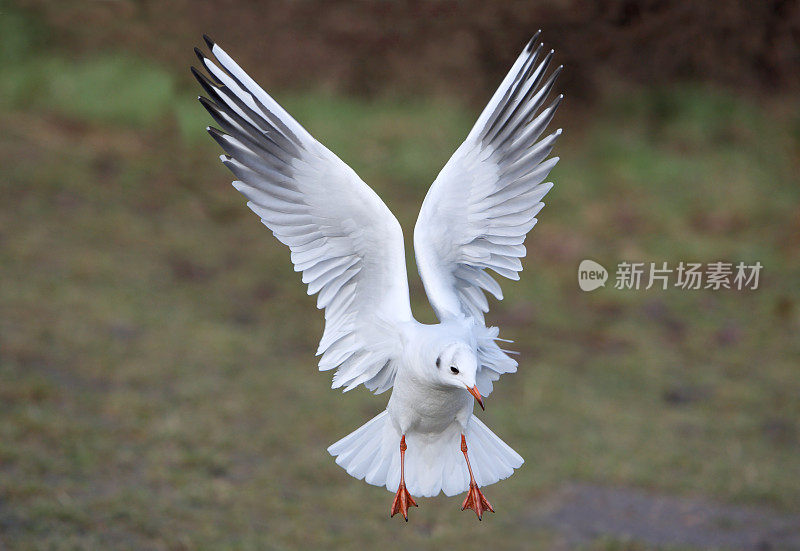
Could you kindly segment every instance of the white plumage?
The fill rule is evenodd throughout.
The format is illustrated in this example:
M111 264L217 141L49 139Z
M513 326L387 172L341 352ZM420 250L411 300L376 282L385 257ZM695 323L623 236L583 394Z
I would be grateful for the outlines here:
M488 271L516 280L526 252L523 242L553 184L543 183L558 158L548 158L560 130L536 142L549 124L562 96L543 108L560 68L545 77L553 51L536 64L543 46L533 47L538 32L520 55L465 140L438 175L425 198L413 235L418 267L427 295L441 323L427 326L414 320L410 306L401 226L378 196L340 159L311 136L217 45L205 38L219 66L195 50L211 78L192 70L210 98L199 98L223 131L209 127L209 132L227 154L220 159L238 178L233 184L248 200L248 205L279 240L290 248L293 265L325 314L325 329L318 350L320 371L336 369L332 386L347 391L362 384L376 393L393 390L386 410L327 449L350 475L398 493L391 511L406 513L413 496L453 495L470 489L464 505L477 511L493 510L478 489L511 475L524 460L472 414L474 400L490 394L493 382L518 366L498 345L498 329L484 326L484 313L489 311L485 291L501 300L501 287Z
M437 438L431 439L420 433L414 432L407 436L408 450L406 456L405 475L409 492L413 495L427 497L443 493L450 496L464 492L468 487L470 479L465 462L460 450L461 427L457 424L450 424ZM390 419L388 411L384 410L366 424L328 448L329 453L337 457L337 463L352 476L378 486L385 486L390 492L396 492L400 476L398 445L401 435ZM472 458L472 465L477 484L482 487L492 484L511 475L523 462L522 458L474 415L469 418L466 430L466 438L470 443L470 451L480 450L481 457Z

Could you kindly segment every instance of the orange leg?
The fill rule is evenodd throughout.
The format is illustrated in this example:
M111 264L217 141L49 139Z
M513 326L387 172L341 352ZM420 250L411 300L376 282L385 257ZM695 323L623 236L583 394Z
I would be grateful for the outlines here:
M469 507L474 510L479 520L482 520L482 513L487 510L493 512L495 511L480 490L474 478L469 461L467 444L463 433L461 439L461 451L463 452L470 476L470 486L466 497L462 505L462 511Z
M417 504L407 490L404 481L404 455L407 448L405 441L405 435L402 434L400 444L401 470L400 484L390 510L390 517L393 517L396 513L400 512L408 523L408 507L411 506L417 507Z

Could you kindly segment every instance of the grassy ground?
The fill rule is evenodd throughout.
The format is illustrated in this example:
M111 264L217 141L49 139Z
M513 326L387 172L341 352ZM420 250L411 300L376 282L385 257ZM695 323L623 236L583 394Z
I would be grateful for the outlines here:
M532 235L522 282L504 285L507 298L488 317L522 353L520 372L497 385L483 418L528 461L512 478L486 490L499 512L479 524L459 509L459 499L422 499L409 524L385 519L391 494L347 477L325 452L325 447L381 410L388 396L330 392L328 375L317 373L313 356L323 321L291 269L286 252L244 207L202 129L208 120L194 100L197 91L150 63L121 53L77 60L38 43L36 22L20 19L12 27L27 29L0 50L9 70L0 86L0 166L0 546L23 549L268 549L360 547L484 549L557 545L559 538L544 527L529 527L525 512L567 481L590 481L800 511L800 409L798 281L800 277L800 190L797 185L800 122L791 106L769 105L690 85L662 91L618 89L592 111L566 111L554 189ZM374 187L403 223L410 252L410 229L427 187L478 113L442 100L356 100L314 93L277 95L292 113ZM588 256L612 268L618 261L760 261L765 267L758 291L619 291L609 287L587 295L575 284L577 263ZM420 320L432 321L415 269L409 265L414 306ZM646 549L637 545L600 537L592 549Z

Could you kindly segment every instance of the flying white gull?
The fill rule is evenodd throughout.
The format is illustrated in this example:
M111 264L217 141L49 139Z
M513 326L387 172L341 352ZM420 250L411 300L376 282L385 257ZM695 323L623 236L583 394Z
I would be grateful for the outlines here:
M560 129L537 141L552 119L562 95L543 108L562 66L545 78L553 50L543 56L537 33L524 49L464 141L438 175L425 198L413 233L416 261L428 298L441 323L427 326L414 320L410 307L402 231L397 220L373 190L362 181L351 168L309 134L214 42L205 37L216 64L195 49L210 78L191 68L210 98L198 98L222 130L207 129L227 154L220 158L237 178L232 185L248 199L248 206L290 251L294 266L325 313L325 328L318 350L320 371L336 369L331 387L349 390L361 385L377 393L393 389L386 410L327 449L351 476L396 492L389 516L401 512L406 521L415 496L452 495L468 491L461 509L472 508L479 518L492 507L479 488L508 477L524 460L473 414L474 400L481 405L500 375L517 371L517 364L498 344L498 328L485 326L484 313L489 310L485 291L502 300L501 287L487 270L516 281L526 252L523 243L553 183L542 183L559 158L548 158Z

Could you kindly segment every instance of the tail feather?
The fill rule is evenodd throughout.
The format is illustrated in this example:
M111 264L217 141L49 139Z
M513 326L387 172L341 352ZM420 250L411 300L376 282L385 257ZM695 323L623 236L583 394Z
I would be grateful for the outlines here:
M360 480L367 474L358 470L359 465L356 459L359 454L374 454L375 442L382 442L388 418L388 412L384 411L355 431L351 433L329 447L328 452L337 458L336 462L350 474Z
M410 433L406 435L407 450L405 456L405 481L410 493L416 496L434 496L442 492L449 496L465 492L469 486L469 474L460 447L461 427L455 422L441 433L435 434ZM399 450L400 434L392 422L387 411L383 411L367 423L328 448L329 453L336 457L336 462L352 476L373 485L384 486L393 493L398 489L400 475L400 454ZM508 477L523 463L523 459L473 415L467 425L466 437L473 474L479 486L486 486Z

